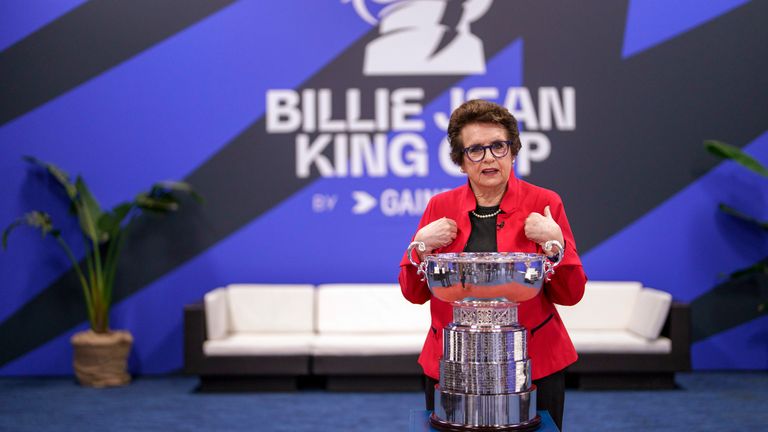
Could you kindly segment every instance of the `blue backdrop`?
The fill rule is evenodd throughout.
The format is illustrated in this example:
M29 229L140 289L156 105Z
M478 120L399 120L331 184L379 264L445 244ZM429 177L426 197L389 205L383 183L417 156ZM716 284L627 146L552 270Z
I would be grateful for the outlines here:
M430 195L465 182L445 160L445 116L463 100L478 97L503 103L519 118L524 135L517 176L562 194L588 276L593 280L637 280L698 306L717 301L711 294L727 274L768 257L766 234L716 211L723 201L768 219L768 187L765 180L731 163L719 163L703 151L703 139L726 140L768 163L766 4L741 0L586 2L476 0L453 2L331 0L114 2L109 1L10 1L0 5L0 194L0 223L4 226L31 208L49 211L73 244L78 244L77 228L55 186L21 160L30 154L84 177L104 207L115 205L162 179L186 179L206 198L202 206L189 206L163 221L138 219L121 262L111 327L129 329L137 340L129 363L134 373L167 373L182 365L182 307L215 287L236 282L270 283L395 282L401 257ZM12 234L8 250L0 254L1 375L71 374L70 334L87 327L79 289L72 281L67 261L51 239L41 240L36 232L20 230ZM760 314L716 333L702 333L692 348L695 369L768 369L768 318Z

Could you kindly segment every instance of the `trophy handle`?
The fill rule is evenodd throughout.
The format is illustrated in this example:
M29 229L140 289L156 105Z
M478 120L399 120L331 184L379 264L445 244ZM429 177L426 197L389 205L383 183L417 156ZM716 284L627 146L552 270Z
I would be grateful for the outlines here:
M408 258L412 265L417 266L417 275L422 276L421 281L426 281L426 273L427 263L424 261L418 263L413 259L412 254L413 249L418 248L418 251L423 252L427 251L424 242L414 241L408 246L407 253Z
M554 268L561 263L564 253L564 247L559 241L551 240L547 241L543 247L544 250L551 250L552 246L556 246L558 250L557 254L554 261L550 259L550 257L545 255L547 259L544 263L545 275L546 281L550 281L551 277L555 272Z

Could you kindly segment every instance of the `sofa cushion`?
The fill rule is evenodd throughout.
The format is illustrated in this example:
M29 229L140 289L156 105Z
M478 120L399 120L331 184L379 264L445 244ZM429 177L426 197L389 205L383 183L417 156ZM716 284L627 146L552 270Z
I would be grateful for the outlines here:
M260 355L310 355L312 350L311 346L314 335L312 333L280 334L276 335L271 334L237 333L222 339L205 341L202 348L206 356L237 356Z
M204 305L206 313L206 323L207 339L212 340L217 340L225 338L229 334L230 322L226 288L217 288L205 294L204 299Z
M628 324L628 329L640 336L649 339L656 339L659 335L669 312L672 300L671 294L651 288L645 288L638 294L633 311Z
M313 354L319 356L391 355L420 354L425 338L424 332L416 333L380 334L328 334L318 335L313 342Z
M231 323L230 333L313 333L314 289L312 285L298 285L278 284L274 285L242 284L227 285L227 296Z
M649 340L626 330L578 330L569 332L570 337L578 353L582 354L589 353L645 353L654 354L671 352L671 342L669 338L661 337L653 340Z
M565 306L557 305L557 309L569 333L573 330L627 330L637 296L643 287L640 282L587 281L584 295L580 302L573 306Z
M399 285L395 284L328 284L317 287L316 331L320 334L347 333L345 334L394 333L414 333L424 335L430 326L430 314L428 305L417 305L410 303L403 298Z

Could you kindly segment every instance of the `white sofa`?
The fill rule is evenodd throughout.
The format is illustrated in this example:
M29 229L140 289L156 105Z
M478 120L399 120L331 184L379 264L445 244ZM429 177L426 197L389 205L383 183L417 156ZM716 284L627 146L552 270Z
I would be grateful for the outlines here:
M376 389L414 389L420 386L420 369L416 362L430 325L429 305L412 305L404 299L398 284L352 284L298 285L233 284L215 289L206 294L202 305L190 305L185 312L185 370L200 375L203 387L228 389L232 377L238 380L244 363L248 361L248 376L262 376L253 387L271 389L286 389L298 385L297 377L314 375L323 377L325 387L333 390Z
M286 355L312 355L314 332L314 306L315 288L311 285L265 285L233 284L207 293L204 297L207 337L203 345L204 355L211 356Z
M402 296L399 285L385 284L335 284L318 286L316 294L316 306L315 337L312 344L312 353L316 356L361 356L384 355L411 355L420 353L430 324L429 305L414 305L406 301Z
M664 323L671 307L672 297L669 293L650 288L644 288L640 282L619 282L589 281L586 287L584 296L580 302L573 306L556 306L578 353L670 353L672 347L670 338L660 335Z
M185 371L199 375L204 388L227 388L231 384L239 388L250 379L258 389L294 389L302 379L321 380L324 387L335 390L354 390L417 389L422 371L416 362L430 325L429 305L412 305L404 299L397 284L353 284L295 285L233 284L206 293L203 303L185 307ZM673 372L690 369L690 330L687 305L675 304L668 293L644 287L638 282L597 282L589 281L582 302L573 307L556 306L581 359L567 370L579 379L580 387L614 387L617 380L631 387L668 387L674 385Z
M260 355L364 356L368 355L419 354L430 322L428 306L410 304L404 300L398 285L384 284L332 284L315 287L311 285L274 285L234 284L213 290L204 296L207 338L203 344L203 352L209 356Z
M430 325L429 305L414 305L404 299L398 284L337 284L317 286L316 295L316 335L313 345L312 373L324 377L326 388L330 390L417 390L421 388L421 370L417 362Z
M673 302L671 294L644 286L639 282L617 281L588 281L583 299L574 306L555 306L579 355L579 360L567 370L579 381L575 385L584 388L674 388L674 372L690 370L690 321L688 305Z

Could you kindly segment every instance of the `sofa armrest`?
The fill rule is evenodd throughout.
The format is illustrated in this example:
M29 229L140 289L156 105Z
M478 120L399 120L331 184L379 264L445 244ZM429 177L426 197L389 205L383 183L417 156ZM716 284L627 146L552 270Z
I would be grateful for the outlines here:
M669 338L672 342L672 351L670 355L674 364L674 369L678 371L687 371L691 370L691 356L690 352L691 346L691 319L690 304L673 301L666 321L660 334Z
M653 340L658 338L664 323L669 316L670 309L672 301L672 297L669 293L651 288L646 287L638 291L627 328L629 331L649 340Z
M691 370L690 351L691 339L690 308L688 304L673 301L668 315L660 335L669 338L672 346L671 352L667 354L603 353L580 353L577 362L568 367L569 372L584 373L639 373L676 372L687 371Z
M203 300L204 307L206 312L205 319L207 335L206 339L215 340L226 338L231 330L230 321L229 292L229 288L220 287L206 293Z
M184 373L203 376L243 376L256 375L260 376L281 375L309 375L309 355L268 356L232 356L206 357L203 350L203 345L207 338L206 315L204 303L200 302L184 306Z
M190 374L198 374L202 369L204 361L203 344L207 337L205 307L202 301L184 306L184 372Z

